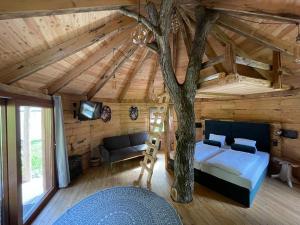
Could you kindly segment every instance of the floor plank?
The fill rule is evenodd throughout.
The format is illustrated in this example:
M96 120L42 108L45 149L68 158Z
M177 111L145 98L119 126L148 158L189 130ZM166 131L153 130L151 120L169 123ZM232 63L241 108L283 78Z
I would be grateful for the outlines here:
M300 190L299 186L291 189L284 184L277 180L267 178L259 192L252 208L245 208L229 199L198 184L195 184L194 202L187 204L177 204L172 202L169 196L170 185L172 184L172 174L168 172L164 169L164 158L163 154L159 154L152 180L152 191L165 198L177 209L185 225L218 224L249 224L276 225L289 224L293 225L300 224ZM112 170L107 167L99 167L91 169L78 179L68 188L59 190L34 222L33 225L50 225L67 209L85 197L97 191L114 186L125 186L132 185L132 182L138 177L140 170L138 159L119 163L113 166ZM142 183L146 186L146 176Z

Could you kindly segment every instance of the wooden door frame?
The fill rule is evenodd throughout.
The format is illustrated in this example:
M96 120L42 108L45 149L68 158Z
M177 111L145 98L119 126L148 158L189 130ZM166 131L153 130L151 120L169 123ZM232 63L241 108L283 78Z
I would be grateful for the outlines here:
M8 187L9 193L8 191L9 205L9 225L19 225L23 224L22 217L22 204L20 183L21 175L20 156L19 158L18 149L20 144L17 138L18 136L18 122L16 106L15 102L11 100L7 100L6 110L7 124L6 123L7 129L7 149L9 149L7 156L8 162Z
M4 99L0 99L1 112L1 116L0 120L4 119L2 120L3 123L0 129L2 129L2 133L1 131L3 143L2 144L2 182L3 188L2 186L3 192L3 209L2 213L4 214L1 219L2 219L2 224L9 224L9 212L8 197L9 193L8 182L8 163L7 159L8 155L7 146L6 123L7 118L6 117L6 100Z

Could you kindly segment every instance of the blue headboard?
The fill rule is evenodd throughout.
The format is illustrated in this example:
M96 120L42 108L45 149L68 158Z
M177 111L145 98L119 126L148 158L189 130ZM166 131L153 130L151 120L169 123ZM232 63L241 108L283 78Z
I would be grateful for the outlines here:
M206 120L205 121L205 138L208 139L210 133L221 135L226 135L226 142L229 146L234 142L234 138L244 138L254 140L256 141L256 146L259 151L270 152L270 124L264 123L237 122L233 121Z

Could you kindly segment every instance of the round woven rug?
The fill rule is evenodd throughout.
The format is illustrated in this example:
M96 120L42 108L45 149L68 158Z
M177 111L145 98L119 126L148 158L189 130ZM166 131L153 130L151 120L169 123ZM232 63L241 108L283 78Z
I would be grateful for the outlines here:
M166 200L154 193L145 189L134 187L115 187L106 189L96 193L84 199L65 212L53 225L134 225L182 225L181 221L175 210Z

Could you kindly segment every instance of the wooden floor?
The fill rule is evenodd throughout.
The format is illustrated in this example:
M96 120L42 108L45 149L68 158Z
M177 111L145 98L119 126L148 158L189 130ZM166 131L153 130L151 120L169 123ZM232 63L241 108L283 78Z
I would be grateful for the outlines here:
M252 208L245 208L222 196L198 184L195 184L195 191L193 203L187 204L178 204L172 203L181 216L184 224L189 225L216 224L251 224L274 225L300 224L300 189L298 186L291 189L279 181L267 178L259 192ZM114 165L112 169L100 167L90 170L73 183L72 186L66 189L59 190L33 224L36 225L46 225L51 224L67 209L85 197L95 192L108 187L117 186L128 186L137 178L140 171L139 160L132 160ZM164 169L164 156L159 153L159 158L155 167L152 183L152 191L165 198L170 202L169 191L173 176Z

